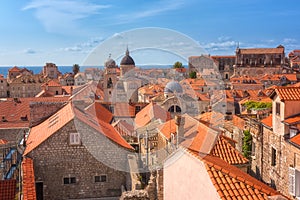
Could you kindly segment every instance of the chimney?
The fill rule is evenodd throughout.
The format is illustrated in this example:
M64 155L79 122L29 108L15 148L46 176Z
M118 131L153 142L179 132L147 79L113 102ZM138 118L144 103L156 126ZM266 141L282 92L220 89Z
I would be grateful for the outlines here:
M178 144L179 145L181 141L179 141L181 137L182 139L184 135L184 118L183 118L179 115L175 115L175 119L176 131L176 148L178 148Z

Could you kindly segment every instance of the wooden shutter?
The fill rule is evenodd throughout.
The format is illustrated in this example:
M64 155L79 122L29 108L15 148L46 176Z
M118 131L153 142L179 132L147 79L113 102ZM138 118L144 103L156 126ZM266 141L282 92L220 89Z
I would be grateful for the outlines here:
M295 196L295 188L296 190L295 183L295 168L289 167L289 193L293 196Z

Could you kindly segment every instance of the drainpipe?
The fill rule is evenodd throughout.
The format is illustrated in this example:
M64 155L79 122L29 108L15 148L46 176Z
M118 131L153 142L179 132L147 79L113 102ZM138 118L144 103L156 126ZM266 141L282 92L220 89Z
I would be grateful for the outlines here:
M262 128L261 133L261 175L260 179L263 180L263 158L264 152L263 154L263 149L264 145L263 147L264 142L263 144L264 139L264 135L263 126L261 123Z

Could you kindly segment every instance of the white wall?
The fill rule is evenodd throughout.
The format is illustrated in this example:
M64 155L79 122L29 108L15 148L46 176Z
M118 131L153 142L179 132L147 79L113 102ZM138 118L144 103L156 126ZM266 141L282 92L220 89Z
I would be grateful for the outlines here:
M220 198L206 170L204 163L186 152L179 150L169 158L164 164L164 200L188 200L211 199L220 199Z

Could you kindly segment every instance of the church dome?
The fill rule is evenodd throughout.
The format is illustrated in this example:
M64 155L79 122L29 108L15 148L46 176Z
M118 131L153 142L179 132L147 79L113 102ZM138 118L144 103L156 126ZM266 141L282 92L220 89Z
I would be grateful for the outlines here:
M133 59L129 54L129 51L127 47L126 54L122 59L120 65L135 65L135 63Z
M166 86L164 90L164 93L183 93L183 90L181 86L178 82L174 81L170 81L172 82L169 82Z
M105 61L104 66L107 68L112 68L116 67L116 63L111 57L110 55L109 58Z

